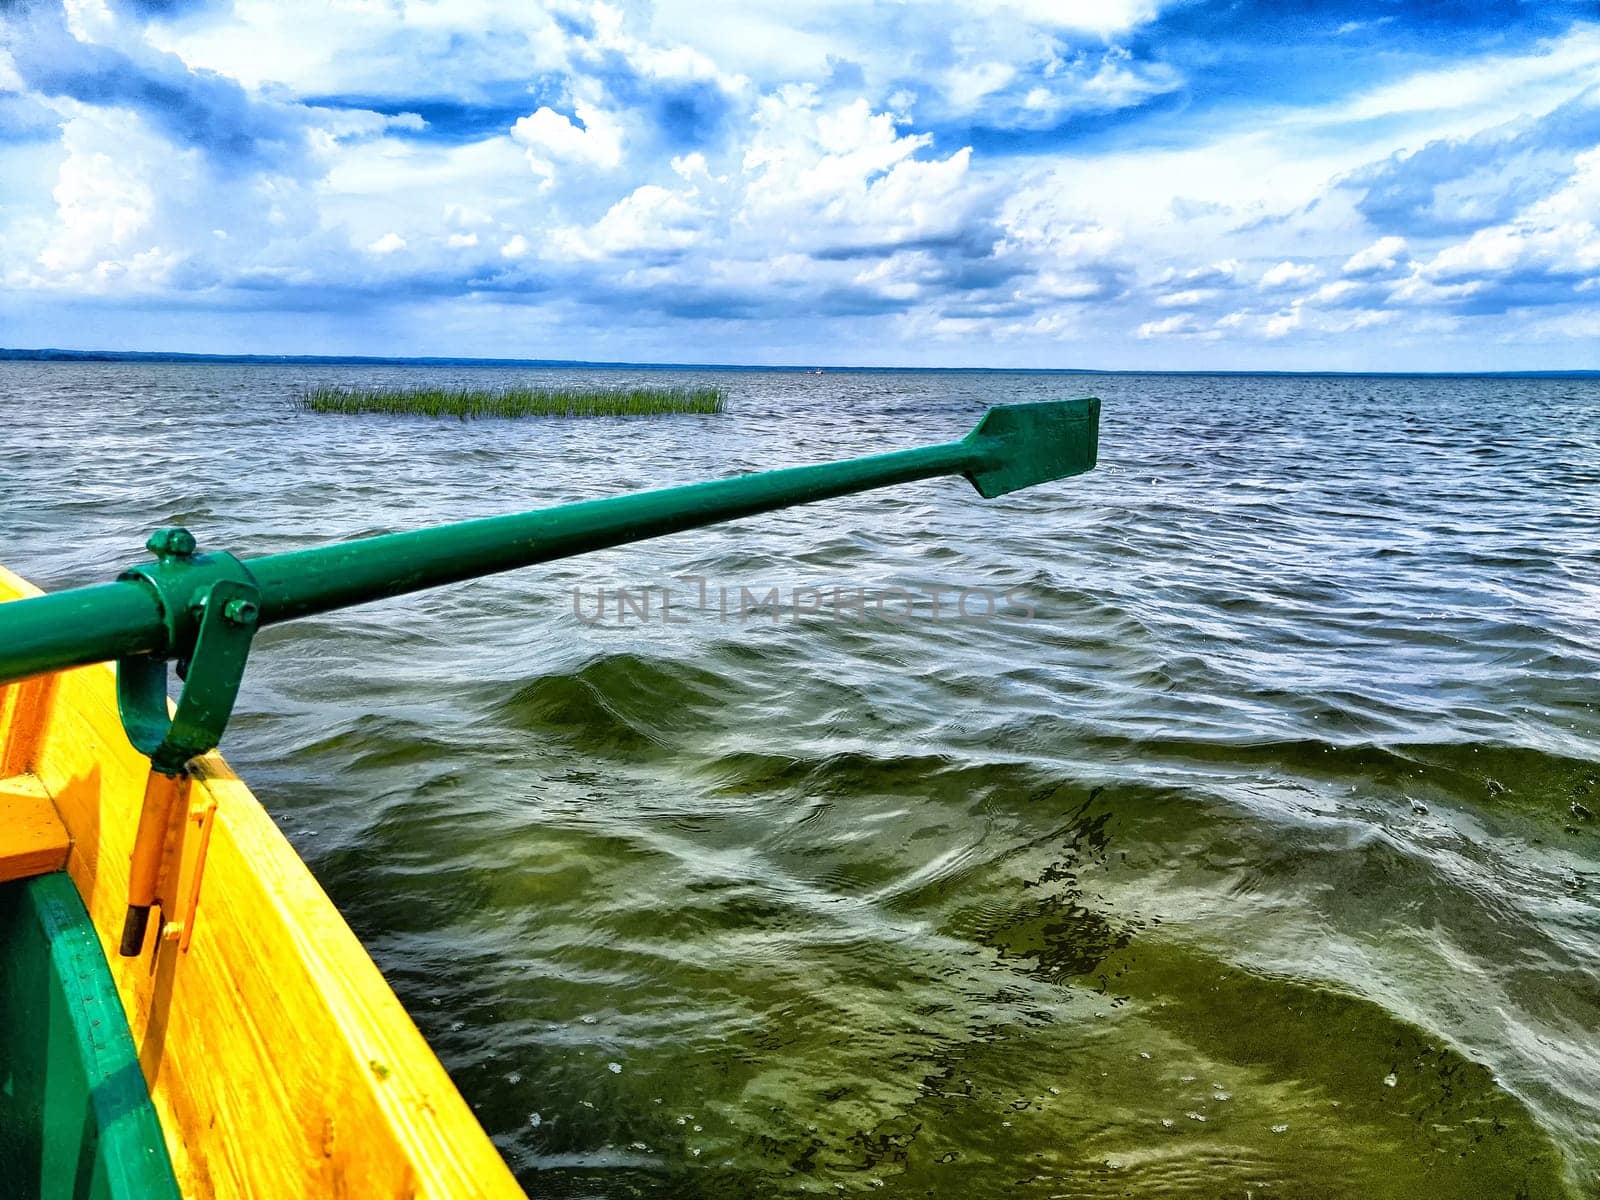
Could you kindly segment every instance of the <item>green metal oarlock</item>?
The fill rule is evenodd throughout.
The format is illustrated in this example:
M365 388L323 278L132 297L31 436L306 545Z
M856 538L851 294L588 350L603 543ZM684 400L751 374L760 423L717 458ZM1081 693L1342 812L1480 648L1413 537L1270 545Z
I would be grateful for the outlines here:
M168 646L193 648L178 657L177 672L185 682L176 710L169 718L166 658L149 656L122 657L117 660L117 692L119 715L131 745L150 758L153 769L172 776L182 772L189 760L216 747L225 729L242 677L249 646L259 622L260 592L245 566L230 554L195 555L195 538L181 526L157 530L146 543L157 556L156 563L139 564L119 574L119 580L143 581L158 595L167 625Z
M767 511L930 477L961 474L986 498L1089 471L1097 459L1099 400L1077 400L993 407L962 441L825 464L783 469L241 560L227 553L198 553L194 537L181 527L158 530L146 544L157 558L124 570L113 583L74 589L0 605L0 684L109 659L117 663L119 711L130 741L162 774L181 775L191 759L214 748L225 731L255 630L280 622ZM166 663L174 659L185 682L173 716L167 717Z

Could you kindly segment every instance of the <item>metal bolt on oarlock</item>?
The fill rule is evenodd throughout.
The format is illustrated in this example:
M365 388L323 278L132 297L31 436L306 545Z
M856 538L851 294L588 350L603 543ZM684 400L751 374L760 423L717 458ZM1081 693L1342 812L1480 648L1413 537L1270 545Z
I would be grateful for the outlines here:
M193 554L196 548L196 540L190 531L182 527L164 527L154 531L147 540L146 548L159 557L187 557Z
M259 615L259 606L252 601L240 598L236 598L227 602L223 612L224 618L233 624L242 626L254 623Z

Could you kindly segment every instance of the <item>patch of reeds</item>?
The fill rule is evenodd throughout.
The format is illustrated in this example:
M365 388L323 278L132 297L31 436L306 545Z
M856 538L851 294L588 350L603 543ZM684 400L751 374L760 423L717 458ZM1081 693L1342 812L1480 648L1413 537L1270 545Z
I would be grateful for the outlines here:
M670 414L711 414L724 412L724 396L720 389L711 387L506 387L502 388L341 386L321 384L304 389L293 398L300 411L318 413L423 415L438 418L640 416Z

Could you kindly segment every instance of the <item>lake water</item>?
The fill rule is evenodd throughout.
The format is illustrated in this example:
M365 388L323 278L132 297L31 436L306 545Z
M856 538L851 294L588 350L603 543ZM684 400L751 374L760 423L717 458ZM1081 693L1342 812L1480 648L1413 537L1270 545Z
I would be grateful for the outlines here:
M934 481L770 515L264 631L224 748L340 906L535 1196L1486 1197L1596 1195L1600 1165L1600 381L629 371L0 364L0 513L7 564L49 588L107 580L167 522L240 555L960 437L990 404L1096 394L1104 401L1100 467L1090 475L985 503L959 480ZM469 423L300 415L288 400L308 382L550 382L719 384L730 408L719 417ZM628 620L592 623L599 589L632 588ZM785 608L739 612L742 587Z

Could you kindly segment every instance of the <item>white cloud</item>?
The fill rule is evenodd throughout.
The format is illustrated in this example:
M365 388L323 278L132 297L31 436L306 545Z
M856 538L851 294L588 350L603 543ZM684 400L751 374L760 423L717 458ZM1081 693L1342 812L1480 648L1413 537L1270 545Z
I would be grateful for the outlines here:
M1297 307L1270 317L1265 323L1264 332L1269 339L1283 338L1303 324L1303 314L1301 309Z
M1324 284L1307 298L1307 303L1320 304L1336 304L1362 289L1360 284L1349 280L1341 280Z
M945 72L945 93L950 103L962 109L971 107L978 101L1005 86L1016 76L1016 68L1009 63L991 61L968 65L962 65Z
M177 150L138 116L120 109L80 107L64 125L47 212L31 220L0 227L0 276L7 287L21 291L145 296L184 280L188 288L200 287L234 270L241 254L257 266L280 266L285 256L350 253L348 245L332 246L317 229L314 213L301 186L281 176L217 174L198 150Z
M371 253L381 256L389 255L405 248L407 244L405 239L391 230L369 244L366 249Z
M690 195L680 194L656 185L643 185L615 204L588 230L566 230L562 237L564 245L576 256L586 258L624 255L641 251L685 250L701 238L698 223L702 214Z
M1575 293L1582 278L1600 276L1600 230L1595 223L1600 211L1600 146L1576 156L1576 172L1562 186L1517 215L1512 221L1479 229L1465 239L1445 246L1414 269L1414 275L1395 295L1408 300L1443 299L1481 292L1492 280L1513 274L1566 278Z
M1136 64L1126 50L1111 50L1100 56L1092 71L1080 74L1076 80L1076 95L1070 94L1054 106L1056 113L1096 109L1113 110L1128 107L1148 97L1174 90L1182 81L1178 73L1163 64Z
M1349 257L1342 267L1343 274L1354 275L1391 271L1407 253L1407 240L1398 236L1385 236Z
M1487 108L1498 111L1510 98L1523 113L1542 104L1542 98L1532 93L1553 87L1558 94L1568 95L1587 84L1600 82L1600 28L1578 24L1561 37L1544 40L1533 53L1485 56L1465 64L1415 73L1401 80L1383 83L1365 94L1338 105L1332 112L1342 122L1392 118L1397 114L1413 112L1464 112Z
M577 103L574 113L581 125L548 107L541 107L531 114L518 119L512 127L511 137L526 149L528 161L536 173L549 181L555 177L557 164L576 163L606 170L617 168L622 160L622 128L615 116L586 103Z
M932 265L927 255L914 252L897 254L856 272L852 282L858 287L872 291L876 295L889 300L912 301L925 294L924 282Z
M87 42L107 42L115 39L118 31L114 14L105 0L63 0L62 9L67 27L75 38Z
M925 160L914 157L932 143L930 134L901 134L891 113L874 112L864 99L836 107L822 104L814 87L787 87L760 102L756 132L743 158L744 200L735 220L748 228L766 224L773 236L787 243L820 246L885 245L958 234L987 192L970 177L971 150L965 147L944 158Z
M1142 339L1146 339L1177 334L1192 332L1198 328L1194 318L1188 314L1177 314L1159 320L1142 323L1138 328L1136 336Z
M692 182L698 177L709 176L709 170L707 160L704 154L698 151L685 155L674 156L670 161L670 166L674 173L684 180Z
M1446 307L1475 296L1484 290L1486 284L1481 280L1447 284L1439 284L1418 273L1398 282L1389 292L1389 302L1420 308Z
M335 93L385 95L416 80L427 80L434 94L469 99L478 87L500 80L526 79L568 68L574 39L557 22L555 11L515 0L453 0L449 3L329 3L325 0L234 0L225 20L158 23L144 29L144 37L155 47L175 53L192 67L234 78L253 90L277 84L307 95Z
M26 85L16 69L15 61L10 54L4 47L0 47L0 93L9 92L17 93L26 90Z
M1153 302L1159 307L1167 308L1184 307L1193 307L1207 303L1217 298L1220 293L1215 289L1200 288L1184 290L1156 297Z
M1593 343L1600 343L1600 309L1589 309L1536 320L1529 332L1537 340L1563 342L1578 339Z
M61 166L53 193L56 204L57 232L38 260L48 271L69 271L136 245L136 239L151 227L156 207L155 191L146 175L131 160L98 149L70 153Z
M985 79L1049 62L1052 45L1090 40L1103 45L1155 18L1159 5L1145 0L1110 0L1094 3L1066 0L958 0L948 3L864 4L850 0L817 0L800 6L787 0L752 0L722 9L711 20L698 0L657 0L651 7L650 32L657 38L694 44L726 69L736 68L769 90L788 82L819 79L829 72L831 62L845 61L863 68L869 88L881 84L887 93L892 81L922 74L937 89L947 80L970 102L981 103L995 92ZM959 47L958 66L934 75L928 69L931 48ZM889 107L903 110L906 104L890 99Z
M1259 286L1265 290L1273 290L1306 283L1320 276L1320 271L1314 264L1300 263L1285 260L1266 270L1259 280Z

